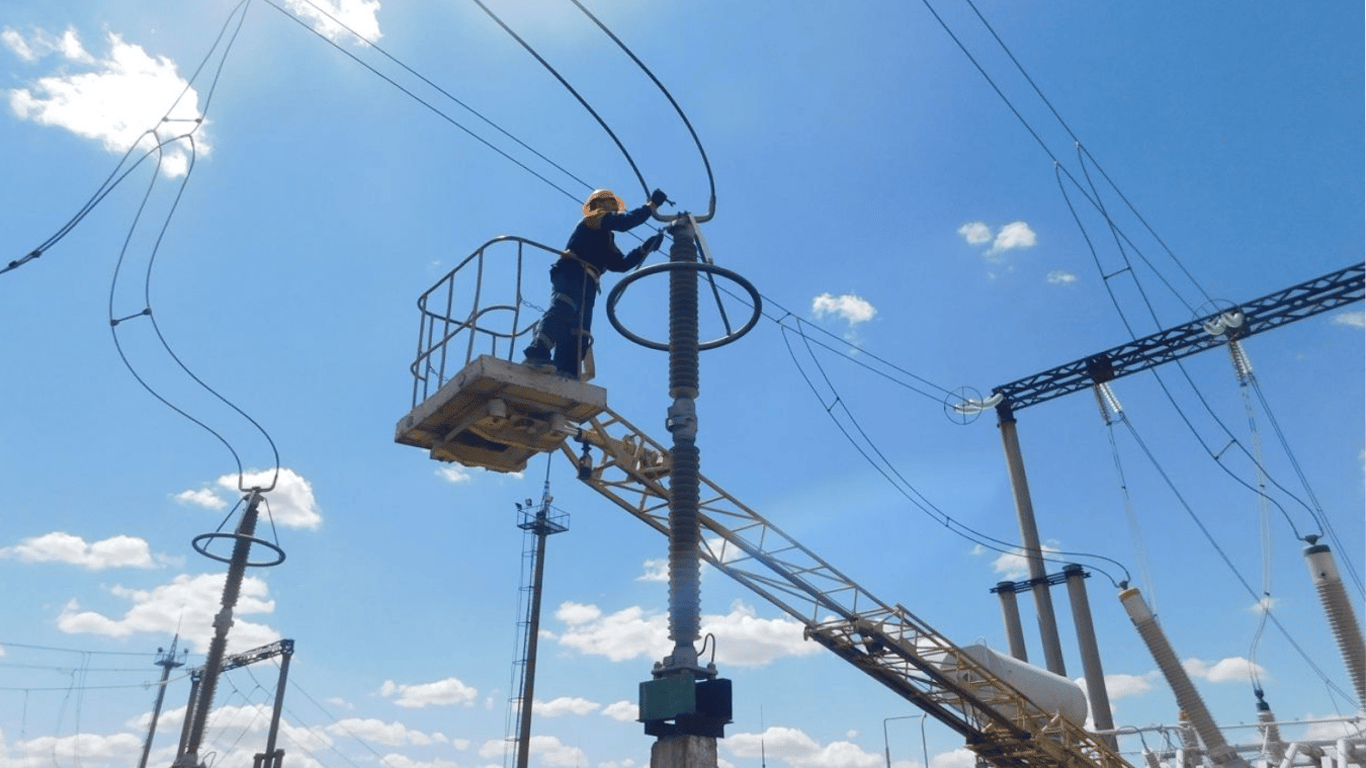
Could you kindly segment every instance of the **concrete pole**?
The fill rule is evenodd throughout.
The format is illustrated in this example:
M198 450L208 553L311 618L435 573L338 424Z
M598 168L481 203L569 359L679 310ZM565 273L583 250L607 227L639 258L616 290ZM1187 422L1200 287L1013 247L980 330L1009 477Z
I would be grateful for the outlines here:
M1063 567L1066 579L1086 684L1094 728L1098 731L1107 731L1114 728L1110 704L1084 580L1086 575L1080 565L1070 564ZM1118 749L1117 737L1111 735L1103 737L1112 749Z
M1006 402L997 407L1000 429L1020 527L1025 558L1027 562L1034 596L1046 667L1050 672L1066 676L1056 619L1046 572L1016 428L1016 420Z
M1028 661L1027 653L1016 596L1016 587L1014 582L1008 581L1003 581L998 583L996 590L1000 598L1004 623L1009 645L1009 652L1012 657L1024 662Z

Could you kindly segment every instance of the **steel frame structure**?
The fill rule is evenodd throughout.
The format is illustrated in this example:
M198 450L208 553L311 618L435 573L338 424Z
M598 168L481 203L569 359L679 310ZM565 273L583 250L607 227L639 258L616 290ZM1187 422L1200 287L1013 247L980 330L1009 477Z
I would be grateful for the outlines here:
M1226 335L1217 335L1207 331L1207 324L1218 320L1223 313L1216 313L994 388L993 393L1003 396L997 408L1015 411L1108 381L1174 361L1223 344L1230 337L1240 339L1364 299L1366 280L1366 264L1354 265L1239 305L1231 310L1242 314L1243 322L1239 327L1227 329Z
M1102 768L1126 768L1129 764L1104 742L1065 717L1047 712L900 605L889 604L881 600L705 477L701 477L699 515L702 531L701 558L802 623L808 636L963 736L969 748L998 768L1045 765ZM668 490L664 483L671 471L668 449L609 409L584 423L576 438L583 447L579 456L568 442L559 450L578 466L579 478L605 497L661 533L669 535ZM593 464L589 445L602 450L602 461Z

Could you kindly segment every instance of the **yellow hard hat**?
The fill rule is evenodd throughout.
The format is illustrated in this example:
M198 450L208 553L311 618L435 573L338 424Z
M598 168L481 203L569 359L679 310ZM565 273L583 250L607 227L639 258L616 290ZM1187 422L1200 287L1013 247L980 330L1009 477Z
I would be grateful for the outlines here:
M590 214L596 202L605 199L614 200L616 212L623 212L627 209L623 200L608 189L597 189L592 192L585 201L582 211L585 216Z

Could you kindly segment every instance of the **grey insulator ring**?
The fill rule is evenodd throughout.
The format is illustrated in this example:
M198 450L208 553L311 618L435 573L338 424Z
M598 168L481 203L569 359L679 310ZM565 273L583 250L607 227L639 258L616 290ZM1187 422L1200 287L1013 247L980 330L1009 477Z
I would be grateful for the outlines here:
M648 348L663 351L669 351L669 344L643 338L626 329L617 318L615 308L626 287L636 280L651 275L673 270L689 270L714 274L730 280L745 289L754 302L751 316L741 328L719 338L698 343L699 352L714 349L737 340L753 329L762 315L762 299L756 288L746 279L732 271L706 262L676 262L672 261L657 264L638 270L620 281L608 295L606 310L609 321L616 330L631 341Z
M237 533L216 532L198 535L192 541L193 548L202 555L216 561L232 565L232 559L211 553L206 549L210 540L226 538L249 541L254 544L259 544L275 552L275 559L255 562L246 562L245 567L272 567L283 563L286 558L284 551L277 544L258 538L244 535Z

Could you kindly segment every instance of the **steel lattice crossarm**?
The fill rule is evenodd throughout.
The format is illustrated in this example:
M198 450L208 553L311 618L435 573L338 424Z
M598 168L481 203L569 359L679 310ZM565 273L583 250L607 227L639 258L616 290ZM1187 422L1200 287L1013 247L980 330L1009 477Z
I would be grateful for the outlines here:
M1113 750L1064 717L1046 711L902 607L886 604L703 476L698 514L702 530L701 557L804 624L806 634L960 734L983 759L1001 768L1048 765L1078 768L1129 768ZM666 536L669 532L668 490L664 483L670 471L668 450L608 409L584 423L576 438L584 445L582 457L566 442L560 450L578 465L580 480ZM602 460L593 465L588 445L602 449Z
M294 639L284 639L240 653L225 657L219 672L226 672L258 662L279 656L287 656L292 655L294 648ZM201 666L190 670L190 674L196 677L203 674L205 668Z
M1058 367L995 388L992 392L1001 396L999 408L1018 410L1133 373L1180 359L1222 344L1230 337L1241 338L1362 300L1366 283L1366 265L1358 264L1242 304L1231 310L1242 315L1242 325L1228 328L1226 335L1212 334L1207 327L1230 312L1218 313L1177 326Z

